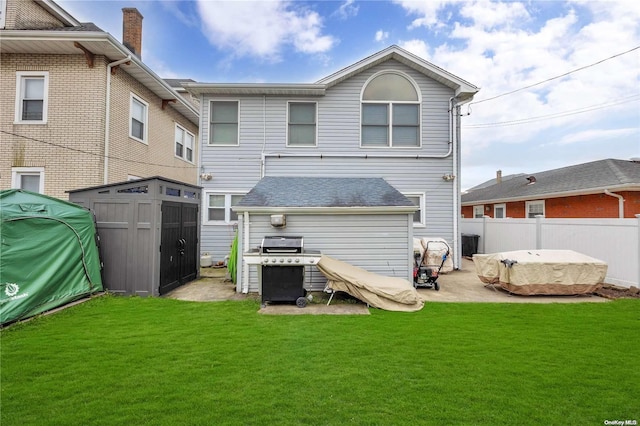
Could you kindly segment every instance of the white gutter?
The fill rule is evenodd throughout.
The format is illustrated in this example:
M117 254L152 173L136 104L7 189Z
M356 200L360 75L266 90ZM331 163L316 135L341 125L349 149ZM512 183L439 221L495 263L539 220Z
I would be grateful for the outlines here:
M449 102L450 108L450 149L453 153L453 169L452 173L454 177L454 181L452 187L452 199L453 210L452 214L453 222L453 269L459 269L459 260L460 256L458 252L458 243L459 237L458 233L459 225L458 223L460 214L458 204L459 192L457 189L459 185L457 162L458 160L456 143L457 141L457 129L456 124L458 107L455 103L455 98L451 97Z
M259 206L253 207L243 206L233 208L232 210L239 213L280 214L355 214L359 215L370 214L396 214L405 213L412 214L419 208L416 206L387 206L365 207L263 207Z
M111 73L112 67L131 61L131 57L130 55L125 58L109 63L106 69L106 82L105 105L105 120L104 143L104 161L103 180L103 184L108 184L109 158L110 125L110 99L111 77Z
M618 198L619 208L619 218L624 218L624 199L621 195L612 193L608 189L604 189L604 194L605 194L612 197Z

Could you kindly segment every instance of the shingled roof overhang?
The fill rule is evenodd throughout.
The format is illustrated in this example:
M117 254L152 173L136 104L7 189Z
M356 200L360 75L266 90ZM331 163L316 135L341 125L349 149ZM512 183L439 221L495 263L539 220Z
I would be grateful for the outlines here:
M84 52L74 44L79 43L83 48L95 55L105 56L110 62L124 59L130 56L130 64L120 65L120 69L129 74L163 100L174 100L170 106L186 117L194 124L199 125L199 113L196 108L183 99L170 85L158 76L137 57L108 33L100 30L94 24L83 24L76 26L49 29L21 30L1 30L0 52L14 54L80 54Z
M276 83L270 84L254 84L232 83L194 83L188 82L183 84L183 87L193 94L198 95L252 95L312 96L323 96L325 93L325 86L317 84L280 84Z
M322 177L265 177L258 182L250 192L245 195L237 205L232 208L235 212L267 213L344 214L411 214L419 208L382 178L344 178Z

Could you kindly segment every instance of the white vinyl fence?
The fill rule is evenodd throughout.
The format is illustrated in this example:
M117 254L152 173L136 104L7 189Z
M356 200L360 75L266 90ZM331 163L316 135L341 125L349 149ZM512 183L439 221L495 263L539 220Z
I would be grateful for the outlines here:
M534 219L495 219L488 217L460 220L461 233L478 235L478 253L491 253L516 250L539 249L559 249L572 250L604 261L608 264L607 283L627 287L640 285L640 215L636 215L636 219L548 219L540 216Z

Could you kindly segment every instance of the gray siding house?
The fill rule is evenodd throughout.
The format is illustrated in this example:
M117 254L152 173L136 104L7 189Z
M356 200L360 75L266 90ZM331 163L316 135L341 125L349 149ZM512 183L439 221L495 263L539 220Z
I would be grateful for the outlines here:
M238 225L238 203L264 177L293 177L383 178L417 207L409 216L414 237L440 237L446 239L454 249L454 263L457 268L460 259L458 222L460 203L459 171L460 167L460 137L459 106L472 100L478 88L462 79L396 46L391 46L312 84L243 84L185 82L184 88L200 98L201 136L200 184L203 188L201 249L220 261L228 254ZM363 254L345 248L345 231L366 222L380 231L370 233L368 246L380 248L378 263L389 253L381 241L389 231L385 215L359 215L355 209L353 215L334 215L325 210L323 219L306 217L307 225L287 223L287 228L275 231L287 234L293 228L296 234L305 236L305 245L361 267L371 266L371 261L363 260ZM405 277L408 267L401 271L378 266L376 272ZM314 239L319 219L335 225L322 228L322 239ZM252 232L246 251L259 244L263 235ZM250 224L260 229L260 221L268 218L249 217ZM402 247L403 256L411 252L409 247ZM366 233L359 233L356 238L366 238Z

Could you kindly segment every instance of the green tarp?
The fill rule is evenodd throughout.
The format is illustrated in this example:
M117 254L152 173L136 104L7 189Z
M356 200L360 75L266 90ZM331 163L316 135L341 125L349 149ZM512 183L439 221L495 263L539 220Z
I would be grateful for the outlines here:
M96 232L92 214L80 206L54 198L22 190L1 190L0 195L0 323L4 324L33 316L91 294L103 290L100 262L96 240Z

